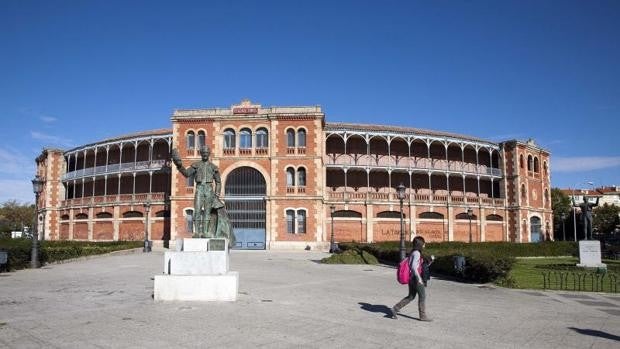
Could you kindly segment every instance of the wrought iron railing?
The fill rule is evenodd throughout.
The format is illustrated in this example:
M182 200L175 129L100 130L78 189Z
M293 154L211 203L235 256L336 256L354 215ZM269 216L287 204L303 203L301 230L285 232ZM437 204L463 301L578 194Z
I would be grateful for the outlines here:
M617 276L613 273L605 272L588 272L556 271L547 271L541 273L543 280L543 289L556 290L581 291L601 292L618 293L618 288L619 284Z

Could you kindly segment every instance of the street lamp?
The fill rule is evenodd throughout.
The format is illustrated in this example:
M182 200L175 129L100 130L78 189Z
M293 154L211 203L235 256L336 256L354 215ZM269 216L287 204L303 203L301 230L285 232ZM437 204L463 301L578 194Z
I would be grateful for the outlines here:
M331 230L330 247L329 252L331 253L335 253L337 250L337 248L334 241L334 219L335 207L332 203L332 205L330 205L331 219Z
M403 201L405 197L405 191L406 189L402 182L397 186L397 192L398 198L400 202L400 246L399 255L401 261L405 259L406 252L405 251L404 231L403 208Z
M563 237L562 241L564 241L566 240L565 235L565 225L566 213L562 212L561 214L562 224L562 229Z
M574 241L576 242L577 241L576 224L576 206L574 188L571 189L572 195L572 202L573 220L573 221Z
M146 201L143 205L145 209L146 216L145 223L145 228L144 245L143 252L151 252L151 248L149 238L148 240L149 222L149 215L151 203L150 201Z
M472 209L468 207L467 210L467 215L469 219L469 243L472 243L472 227L471 222L472 224L473 211Z
M38 175L36 175L32 182L33 187L33 191L35 195L35 223L33 227L32 243L31 254L31 268L37 268L39 263L38 260L38 204L41 191L42 193L43 187L45 182L43 178Z

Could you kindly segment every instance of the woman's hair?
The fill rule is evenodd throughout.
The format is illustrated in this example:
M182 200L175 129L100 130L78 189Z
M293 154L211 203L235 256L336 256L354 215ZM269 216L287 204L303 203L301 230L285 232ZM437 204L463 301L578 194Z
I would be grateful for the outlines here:
M413 240L413 249L411 250L416 250L421 251L423 248L425 241L423 237L421 236L416 236Z

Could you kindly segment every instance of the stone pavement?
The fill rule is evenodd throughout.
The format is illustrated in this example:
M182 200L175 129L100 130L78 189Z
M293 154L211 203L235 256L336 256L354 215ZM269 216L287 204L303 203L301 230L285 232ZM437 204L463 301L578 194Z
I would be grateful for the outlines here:
M240 271L240 293L237 303L204 303L188 302L156 303L152 300L153 276L163 271L163 251L147 254L139 253L107 256L48 266L39 269L0 274L0 348L282 348L386 348L420 346L427 348L620 348L620 295L512 290L433 279L428 290L428 312L436 321L427 323L417 321L417 306L413 303L403 309L398 321L386 318L387 309L405 295L407 287L397 284L394 269L386 266L344 265L324 265L316 262L328 254L311 251L288 252L270 251L232 251L231 270Z

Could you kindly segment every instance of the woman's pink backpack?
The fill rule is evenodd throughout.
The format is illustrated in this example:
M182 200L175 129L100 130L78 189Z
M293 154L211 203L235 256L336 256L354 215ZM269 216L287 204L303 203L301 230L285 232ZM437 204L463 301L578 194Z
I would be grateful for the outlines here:
M400 284L408 284L410 280L411 276L410 261L410 257L402 260L399 264L397 270L397 279Z

